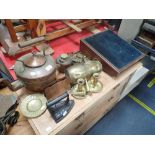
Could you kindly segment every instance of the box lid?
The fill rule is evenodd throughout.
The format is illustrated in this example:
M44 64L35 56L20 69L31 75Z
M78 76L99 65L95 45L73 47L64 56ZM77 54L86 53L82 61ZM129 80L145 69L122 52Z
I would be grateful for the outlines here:
M129 65L134 62L141 59L143 56L144 58L144 54L137 49L133 46L128 43L124 40L122 39L116 34L109 30L102 32L91 36L84 39L82 41L86 44L92 49L97 52L101 55L116 68L119 70L122 70Z

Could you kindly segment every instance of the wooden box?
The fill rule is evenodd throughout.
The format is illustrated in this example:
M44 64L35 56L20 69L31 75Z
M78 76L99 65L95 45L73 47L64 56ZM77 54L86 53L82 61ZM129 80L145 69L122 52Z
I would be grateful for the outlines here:
M84 39L81 39L80 44L80 51L84 54L92 59L96 58L102 63L103 67L103 71L104 71L107 73L112 76L116 76L120 73L128 68L143 58L145 56L141 52L134 47L129 44L111 31L109 30L102 32L91 36Z

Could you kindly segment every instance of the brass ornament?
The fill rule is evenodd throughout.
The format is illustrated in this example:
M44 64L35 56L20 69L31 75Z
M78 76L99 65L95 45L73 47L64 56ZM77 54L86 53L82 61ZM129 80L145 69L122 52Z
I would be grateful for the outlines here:
M68 68L67 69L65 72L66 76L69 80L71 84L76 84L78 79L82 78L85 79L86 77L87 81L94 73L100 73L102 70L102 64L97 60L93 60L85 59L85 62L83 63L76 64Z
M87 92L85 82L85 80L81 78L77 80L77 84L74 85L71 89L71 95L76 98L78 99L82 99L86 97Z
M86 57L84 57L83 60L85 62L75 64L67 69L65 73L72 86L71 91L72 96L78 99L82 99L86 97L88 95L92 95L92 93L97 93L101 91L103 87L102 83L98 80L99 78L100 73L102 70L102 64L97 60L91 60Z
M97 93L101 91L103 87L103 84L98 80L99 78L99 73L94 73L88 82L90 92L95 93Z
M41 114L45 112L47 105L46 107L47 100L43 94L31 94L33 95L29 95L25 97L21 98L20 109L24 116L29 117L27 118L32 118L40 116Z
M72 59L72 57L68 54L64 53L60 55L56 60L58 70L62 73L64 73L65 70L73 64Z
M75 63L83 63L85 58L87 57L81 53L77 52L79 53L74 53L72 57L72 61Z

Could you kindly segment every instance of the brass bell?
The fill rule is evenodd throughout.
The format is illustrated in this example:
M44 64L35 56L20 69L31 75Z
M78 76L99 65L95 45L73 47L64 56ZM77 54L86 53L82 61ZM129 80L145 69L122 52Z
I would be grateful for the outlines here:
M71 95L76 98L78 99L82 99L86 97L87 91L85 83L85 80L81 78L77 80L77 84L74 85L71 89Z
M99 73L94 73L88 82L89 87L89 91L93 93L97 93L101 91L103 87L103 84L98 80L99 78Z

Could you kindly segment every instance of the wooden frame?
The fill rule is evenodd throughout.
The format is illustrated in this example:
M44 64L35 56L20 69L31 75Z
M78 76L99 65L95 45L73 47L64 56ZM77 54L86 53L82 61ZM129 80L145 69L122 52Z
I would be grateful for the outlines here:
M37 21L36 19L27 19L27 23L22 25L16 26L14 27L12 23L11 19L6 19L4 20L7 28L9 32L10 36L12 40L12 42L18 42L18 39L16 33L18 32L27 31L25 30L30 30L31 34L32 39L33 38L37 37L36 33Z
M45 37L47 41L55 39L59 37L61 37L65 35L72 34L70 33L76 32L76 30L70 27L68 27L58 30L55 31L47 34ZM97 23L96 22L95 20L87 20L89 21L85 21L81 23L77 24L75 24L76 27L80 29L83 29L93 25Z
M41 36L37 36L37 35L36 31L39 23L39 20L35 19L27 19L22 25L14 26L13 25L11 20L9 19L5 19L5 23L9 33L11 39L7 40L4 39L5 43L3 46L9 55L14 55L16 54L24 51L31 48L33 46L41 42L37 42L37 38ZM42 36L40 37L44 37L43 42L49 41L63 36L76 32L80 33L82 30L83 29L87 28L96 24L98 24L96 20L92 19L94 20L80 20L80 22L74 23L72 21L68 20L45 20L45 22L49 24L50 22L52 23L60 21L66 25L67 25L67 27L49 32ZM20 47L19 44L20 42L17 37L16 33L18 32L22 32L25 31L30 31L30 32L32 39L28 41L33 43L27 45L26 47ZM33 40L36 39L35 41Z
M16 32L12 23L10 19L5 19L5 23L7 27L10 34L10 36L12 40L12 42L17 42L18 41L17 37Z

